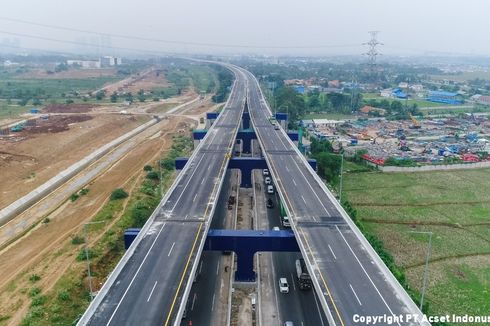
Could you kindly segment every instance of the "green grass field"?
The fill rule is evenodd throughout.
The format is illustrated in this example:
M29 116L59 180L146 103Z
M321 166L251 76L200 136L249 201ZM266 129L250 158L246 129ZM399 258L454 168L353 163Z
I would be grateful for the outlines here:
M11 105L1 102L0 103L0 120L10 118L15 118L24 113L25 113L29 112L31 107L29 106L25 106Z
M408 105L412 105L416 103L419 108L427 108L445 106L449 106L458 107L458 105L449 105L441 103L438 103L427 101L423 99L408 99ZM365 100L374 99L378 101L383 100L388 100L391 104L391 102L396 100L398 99L380 97L382 96L379 95L374 93L364 93L363 95L363 99ZM397 100L404 104L405 104L407 100L399 99Z
M473 72L464 72L460 74L437 75L431 75L430 77L435 80L442 80L465 81L475 79L480 78L478 79L483 79L490 80L490 71L475 71Z
M392 253L398 265L403 268L412 287L420 291L422 283L423 265L429 240L427 235L412 233L411 231L433 231L429 283L427 295L430 314L444 314L448 313L478 315L490 312L490 169L476 169L470 170L416 173L381 173L377 172L345 173L344 178L344 195L353 205L367 230L377 235L384 243L388 251ZM356 171L355 166L348 169Z

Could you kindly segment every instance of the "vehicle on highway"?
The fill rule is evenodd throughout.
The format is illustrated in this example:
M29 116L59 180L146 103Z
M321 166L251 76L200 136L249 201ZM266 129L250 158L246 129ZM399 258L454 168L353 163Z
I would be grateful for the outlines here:
M269 176L269 170L267 169L263 169L263 176Z
M278 124L274 124L274 128L275 130L279 130L280 129Z
M288 282L286 278L280 278L279 281L279 288L281 293L289 293L289 287Z
M267 193L270 194L274 194L274 186L272 185L268 185L267 188Z
M282 217L282 222L283 226L288 228L290 227L290 223L289 219L287 215L286 215Z
M270 177L265 177L264 180L265 184L267 184L268 185L272 183L270 182L272 182Z
M284 324L284 326L294 326L294 323L291 321L286 321Z
M300 258L302 259L297 259L295 263L296 267L296 271L299 284L299 288L302 290L309 290L312 288L312 284L311 277L308 272L304 259Z
M274 206L274 204L271 198L268 198L266 203L266 207L269 208L273 208Z
M278 226L274 226L272 230L275 231L280 231L280 228Z

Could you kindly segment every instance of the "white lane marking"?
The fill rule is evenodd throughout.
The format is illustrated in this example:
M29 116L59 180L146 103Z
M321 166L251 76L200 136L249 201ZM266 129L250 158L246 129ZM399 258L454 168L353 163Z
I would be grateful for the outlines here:
M207 170L209 171L211 167L211 165L209 165Z
M146 260L150 253L158 238L166 224L165 222L162 227L155 238L155 239L146 254L144 258L133 277L127 288L123 294L123 295L117 305L108 322L107 325L108 326L111 322L121 304L130 288L131 288L132 284L139 273Z
M336 259L337 259L335 254L332 249L330 245L328 245L329 248L335 260Z
M288 167L286 166L288 165L285 165L285 169L289 172L290 172Z
M305 175L302 171L301 169L294 158L293 159L293 160L299 171L303 176L306 182L310 188L312 190L318 201L321 205L327 214L327 216L331 216L331 215L327 209L324 205L323 203L314 189L308 181L308 180Z
M350 283L349 284L349 285L351 289L351 290L355 296L360 306L362 306L362 304L359 298L354 290L354 289Z
M219 271L220 263L219 259L218 261L216 271L216 275L218 275Z
M192 312L195 304L195 302L197 298L197 293L194 293L194 294L191 307L191 310Z
M215 294L213 294L212 303L212 305L211 310L214 311L215 296Z
M295 186L297 186L297 185L294 178L292 180Z
M391 309L378 289L365 269L349 244L340 230L336 224L336 228L339 233L355 258L369 280L384 303L392 315L394 315L393 311ZM397 320L397 325L401 326L399 322Z
M306 201L303 195L301 195L301 197L305 204L306 204Z
M203 262L201 259L199 270L199 274L201 274L203 263Z
M325 326L323 320L322 313L322 309L321 311L318 303L318 300L316 295L314 292L314 297L317 309L320 319L322 326Z
M170 256L173 249L175 245L175 243L174 241L168 253L168 258Z
M198 194L196 193L193 199L193 201L194 203L196 199Z
M193 178L193 176L198 169L198 167L205 156L204 153L201 158L198 162L194 167L194 170L186 184L186 185L180 194L171 210L170 211L171 214L175 208L180 200L186 189L190 183Z
M185 218L183 219L187 219L187 218L189 214L186 214Z
M294 277L292 273L290 273L292 281L293 288L294 292L295 290L296 292L295 281Z
M149 302L151 297L158 282L159 281L155 281L154 285L148 297L147 302Z
M205 182L206 178L202 178L204 179L201 181L201 185Z

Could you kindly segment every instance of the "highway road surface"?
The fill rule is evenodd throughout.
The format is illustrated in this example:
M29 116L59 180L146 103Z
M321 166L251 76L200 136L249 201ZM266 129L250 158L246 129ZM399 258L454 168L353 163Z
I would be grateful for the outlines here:
M295 265L296 259L302 258L301 253L297 252L274 252L272 253L262 253L261 261L268 265L266 272L270 275L264 275L264 269L265 265L261 263L261 281L263 277L266 281L261 283L262 298L261 302L263 310L261 309L263 325L283 325L285 321L293 321L295 325L312 326L328 326L327 321L321 306L314 290L300 290L298 281L296 275L296 269ZM256 189L256 201L255 208L257 212L259 228L269 230L275 227L286 230L282 225L280 217L279 206L279 200L277 193L273 195L266 194L263 177L260 171L254 171L254 181L260 185L260 190ZM286 277L290 286L289 293L280 293L278 283L280 277ZM272 199L274 204L274 208L266 208L266 202L268 198ZM265 304L270 307L274 307L274 310L264 308ZM270 268L273 273L268 273ZM273 295L268 295L271 291ZM263 296L270 297L266 299ZM270 282L267 278L271 278ZM266 300L271 302L264 302ZM277 313L277 320L275 317Z
M235 69L235 83L226 106L197 150L195 150L188 163L137 238L125 255L79 322L79 325L170 325L176 323L183 311L180 307L182 302L187 299L191 284L188 280L196 270L204 239L213 213L244 107L247 82L242 73Z
M366 316L379 315L420 314L419 310L376 255L368 250L369 245L361 241L359 234L355 232L352 223L348 223L336 201L321 182L289 140L283 130L274 127L269 120L271 114L254 76L244 70L249 79L248 98L248 107L253 125L273 176L274 183L278 186L281 196L292 216L294 230L304 258L309 263L310 273L313 273L315 286L324 308L328 308L327 315L331 325L357 325L353 322L355 315ZM406 322L395 322L394 325L417 325L420 323Z

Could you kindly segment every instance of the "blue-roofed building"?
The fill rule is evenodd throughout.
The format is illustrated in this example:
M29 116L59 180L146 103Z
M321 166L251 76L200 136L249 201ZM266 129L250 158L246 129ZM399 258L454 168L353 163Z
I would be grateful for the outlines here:
M428 95L427 100L432 102L448 104L459 104L463 103L463 99L456 93L443 91L430 91Z
M405 99L407 98L407 94L400 89L398 88L396 88L392 91L392 95L397 98L401 99Z
M305 87L302 85L294 85L293 88L296 92L300 94L304 94L305 90Z

